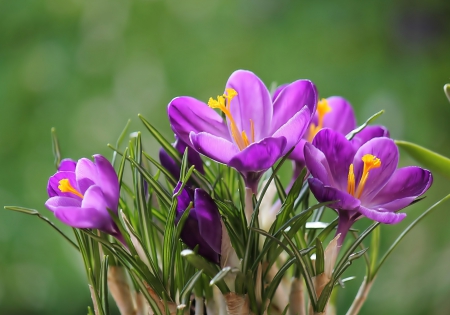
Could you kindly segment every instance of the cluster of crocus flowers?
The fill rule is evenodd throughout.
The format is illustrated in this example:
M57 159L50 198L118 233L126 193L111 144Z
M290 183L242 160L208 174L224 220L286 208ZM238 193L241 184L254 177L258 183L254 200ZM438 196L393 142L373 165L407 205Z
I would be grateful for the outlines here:
M297 144L306 132L317 104L317 92L313 83L308 80L299 80L287 85L279 92L277 97L273 101L267 88L259 78L250 71L238 70L231 75L226 85L224 94L219 96L215 99L211 98L207 104L194 98L184 96L173 99L168 106L168 115L172 129L179 138L189 146L198 152L216 161L234 168L242 174L248 188L255 192L261 175ZM225 121L221 115L225 115Z
M116 225L111 217L110 212L117 214L119 198L119 187L118 178L113 167L107 159L100 155L94 155L94 162L85 158L80 159L78 162L68 159L61 161L58 171L49 179L47 189L49 198L45 204L48 209L54 213L59 220L68 225L77 228L97 229L109 234L123 241L123 239Z
M312 176L308 180L311 191L319 202L336 201L328 206L336 210L339 216L339 220L337 233L341 234L339 245L344 239L345 235L356 220L364 216L375 221L387 224L399 223L407 214L396 212L409 205L426 191L432 183L432 174L427 170L414 166L397 169L399 157L398 149L394 141L386 137L375 137L367 141L363 138L350 141L340 133L330 129L323 129L315 137L312 143L306 143L304 153L306 165Z

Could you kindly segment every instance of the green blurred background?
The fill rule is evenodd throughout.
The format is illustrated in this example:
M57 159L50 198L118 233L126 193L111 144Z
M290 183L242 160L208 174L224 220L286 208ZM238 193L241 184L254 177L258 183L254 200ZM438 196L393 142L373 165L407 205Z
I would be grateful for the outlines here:
M76 159L98 153L112 155L106 144L115 142L128 118L132 119L132 130L143 130L146 149L156 153L158 148L136 117L140 112L170 138L171 134L165 113L166 104L177 95L190 95L203 100L221 93L228 77L235 69L248 69L260 76L267 85L308 78L314 81L322 97L341 94L353 104L360 122L382 108L387 112L379 121L388 126L393 137L415 142L450 156L450 106L442 91L443 84L450 82L450 1L328 1L250 0L246 1L182 0L40 0L7 0L0 3L0 204L35 208L56 221L43 205L46 199L46 182L54 170L49 128L56 127L64 156ZM90 301L81 259L73 249L51 229L36 218L1 210L0 215L0 314L85 314ZM376 281L362 314L450 314L450 258L449 205L440 208L410 234L389 259ZM382 226L382 241L384 248L422 211L450 190L450 181L435 173L435 183L425 200L408 210L409 217L398 226ZM358 287L356 280L341 290L338 299L339 314L345 312ZM354 269L359 281L363 278L363 263L357 262ZM415 163L403 155L402 164ZM70 229L58 225L70 234Z

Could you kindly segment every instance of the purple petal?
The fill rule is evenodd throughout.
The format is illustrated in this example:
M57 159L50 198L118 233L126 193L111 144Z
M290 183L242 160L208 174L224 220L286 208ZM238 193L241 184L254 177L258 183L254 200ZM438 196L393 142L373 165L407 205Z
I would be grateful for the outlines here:
M332 129L344 135L350 132L356 128L356 118L352 107L348 101L341 97L337 96L327 98L328 105L331 107L331 111L324 116L323 127Z
M272 137L276 138L279 137L286 137L286 146L283 152L284 155L288 151L294 146L298 144L306 130L309 125L310 118L311 116L308 107L304 107L298 112L275 132Z
M311 191L319 202L325 202L329 201L338 200L338 201L326 206L338 210L349 210L349 211L357 209L360 205L360 201L349 194L332 187L326 186L319 180L315 178L309 178L308 181Z
M171 175L176 179L179 179L180 175L180 165L178 165L172 157L162 148L161 148L159 152L159 157L161 165L168 170Z
M382 126L366 126L362 131L355 135L351 141L355 148L358 148L370 140L374 138L383 137L388 137L389 139L389 132L386 127Z
M265 171L273 165L283 154L286 144L286 140L283 136L279 138L267 138L251 145L234 156L227 164L240 172L256 172Z
M45 205L50 211L55 212L60 207L81 207L81 200L76 200L78 199L67 197L61 196L57 196L55 197L49 198L45 204Z
M379 211L361 206L360 206L358 210L359 212L365 216L370 219L381 223L390 224L395 224L401 221L406 217L406 213L385 212Z
M68 225L77 228L85 228L98 229L106 232L113 235L117 235L117 231L111 218L104 217L104 214L97 212L97 209L93 208L67 207L60 207L55 213L55 215L59 220Z
M180 236L183 241L189 248L193 249L198 245L198 253L205 258L217 264L219 263L220 255L210 247L204 238L200 234L199 229L199 225L196 213L195 208L190 211L188 218L186 220L182 230Z
M75 189L78 187L75 174L74 172L64 171L58 171L57 173L50 177L48 182L47 189L47 190L49 197L59 196L63 196L71 198L74 198L78 200L81 200L81 198L75 194L68 192L61 192L61 190L57 187L59 186L59 182L64 179L68 179L71 186Z
M311 173L312 177L316 178L325 185L330 186L336 186L334 179L331 173L329 165L324 153L315 147L310 143L306 142L304 148L304 154L306 166L310 173Z
M271 123L273 110L270 94L263 82L252 72L243 70L238 70L233 73L228 80L226 87L236 90L237 95L230 103L230 110L239 131L241 132L245 131L247 135L252 135L250 119L253 121L255 142L269 135L269 127Z
M217 253L221 254L222 230L221 220L218 209L212 198L203 190L198 187L195 191L194 199L195 209L197 216L198 223L199 229L199 233L212 249Z
M95 164L90 160L86 158L83 158L78 161L75 171L77 183L78 188L80 193L84 195L84 194L88 188L98 182L97 175L97 170Z
M397 169L388 182L370 202L366 206L373 208L381 208L386 210L384 211L397 211L407 206L417 198L426 192L433 182L433 178L431 172L428 171L419 167L411 166Z
M94 159L97 170L98 177L97 178L97 183L101 188L106 201L107 207L111 210L117 213L117 209L119 200L119 187L118 178L116 173L113 167L109 161L105 157L98 155L94 155Z
M181 193L177 198L177 212L178 214L182 214L187 208L188 207L190 202L194 200L192 195L191 197L190 190L185 187ZM175 186L174 191L173 193L176 194L179 190L181 188L182 182L178 182L176 188Z
M289 157L289 159L293 160L301 164L304 164L305 159L304 156L304 148L307 141L303 139L300 139L300 140L293 151L291 153Z
M178 137L187 144L190 144L189 134L192 132L196 133L205 132L227 140L231 140L228 128L220 115L206 104L192 97L177 97L170 102L168 106L168 116L172 129Z
M290 84L283 84L279 86L278 86L274 92L272 97L272 101L275 102L276 99L284 88Z
M387 183L397 168L399 156L397 147L392 139L381 137L370 140L357 150L353 161L356 189L358 189L358 185L363 172L363 164L362 157L367 154L373 155L381 160L381 167L369 171L369 175L360 198L362 204L366 204L366 202L370 202Z
M349 168L355 154L355 150L349 141L341 134L334 130L325 128L319 131L315 137L312 143L318 149L323 152L328 162L329 167L335 183L333 186L341 190L346 191L347 187Z
M306 105L308 107L311 115L315 112L317 101L317 91L315 86L310 80L299 80L290 84L283 89L275 101L273 106L272 131L273 134L275 132Z
M222 138L203 132L197 134L191 133L191 142L195 150L200 153L218 162L226 164L237 154L240 152L236 145L229 141L223 138Z
M69 171L74 172L76 167L77 162L72 159L62 159L58 168L58 171Z

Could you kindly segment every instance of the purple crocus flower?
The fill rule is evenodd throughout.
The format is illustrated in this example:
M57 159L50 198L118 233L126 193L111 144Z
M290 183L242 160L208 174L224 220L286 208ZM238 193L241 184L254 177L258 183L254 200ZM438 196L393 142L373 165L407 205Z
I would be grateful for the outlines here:
M385 137L372 138L359 147L350 141L346 139L344 135L330 129L323 129L315 137L312 143L306 143L304 153L306 165L312 176L308 180L311 191L319 202L338 201L327 206L338 211L339 219L337 233L342 233L338 243L341 245L348 230L355 221L363 216L382 223L391 224L400 222L407 214L396 212L409 205L419 196L426 192L432 183L432 174L427 170L414 166L406 167L397 169L399 157L398 149L393 140Z
M100 155L94 155L94 162L86 158L82 158L77 162L67 159L62 161L58 169L57 173L49 178L47 189L49 197L45 205L59 220L68 225L77 228L99 229L123 241L123 238L111 217L107 209L117 214L119 197L119 189L118 178L113 167L107 159Z
M175 179L179 179L180 175L180 165L161 147L159 154L161 165L165 167L172 175ZM196 170L203 174L204 174L203 162L199 154L194 150L191 147L188 151L188 161L189 165L194 165ZM186 143L181 140L175 135L176 140L173 144L174 147L182 156L187 146Z
M219 265L220 260L222 236L222 229L221 218L217 207L212 198L201 188L192 189L188 187L185 187L177 199L178 201L176 212L176 222L178 222L190 203L193 202L193 205L185 222L180 236L184 243L193 250L198 244L198 253L205 258ZM174 194L178 192L182 185L180 181L174 189Z
M313 83L308 80L298 80L286 86L279 94L275 101L272 101L270 94L263 82L253 72L238 70L231 75L227 82L224 94L216 99L210 98L208 105L194 98L184 96L173 99L168 106L168 115L172 129L179 138L198 152L220 163L226 164L238 170L243 176L247 186L256 192L260 176L282 156L286 154L302 137L308 126L317 104L317 92ZM213 109L218 109L225 117L225 119Z
M304 147L307 142L312 142L316 134L323 128L329 128L344 135L346 135L357 127L355 114L351 105L345 98L338 96L333 96L328 98L319 100L315 114L310 123L308 130L290 155L289 158L295 161L295 169L293 179L294 181L305 165L304 156ZM376 137L389 137L389 132L384 126L368 126L355 136L352 141L355 145L360 146L369 140ZM286 87L282 84L274 93L273 98L275 99L280 92Z

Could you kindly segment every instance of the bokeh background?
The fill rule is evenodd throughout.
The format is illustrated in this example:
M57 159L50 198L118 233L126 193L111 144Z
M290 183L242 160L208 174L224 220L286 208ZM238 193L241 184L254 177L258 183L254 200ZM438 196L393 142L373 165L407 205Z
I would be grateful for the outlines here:
M341 94L353 104L360 123L381 108L387 111L378 121L388 126L394 138L413 141L450 157L450 106L441 88L450 81L450 2L444 0L412 1L329 1L249 0L245 1L187 0L4 0L0 5L0 204L35 208L56 221L43 205L46 199L46 181L54 171L49 128L56 127L64 156L76 159L98 153L112 157L106 143L115 143L128 118L132 119L131 130L143 130L146 150L156 153L158 148L139 122L136 114L141 113L170 138L171 134L165 112L166 104L176 95L189 95L204 100L221 93L228 77L235 69L249 69L258 74L267 85L307 78L314 81L322 97ZM80 257L58 234L36 218L0 210L0 314L85 314L90 302L86 279ZM434 212L404 240L379 274L362 314L450 314L450 204ZM450 191L450 181L435 173L435 182L426 199L408 210L409 217L398 226L382 226L383 249L423 210ZM350 283L338 295L338 315L345 312L358 287L358 282ZM354 269L359 281L363 278L363 265L357 262ZM404 154L402 164L415 163ZM70 234L70 229L58 225Z

